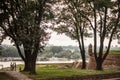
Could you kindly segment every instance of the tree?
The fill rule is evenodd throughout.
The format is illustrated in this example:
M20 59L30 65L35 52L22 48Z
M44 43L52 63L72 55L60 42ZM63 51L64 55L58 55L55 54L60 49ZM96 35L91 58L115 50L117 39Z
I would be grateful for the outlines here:
M85 14L81 12L81 15L85 16L83 17L86 18L87 22L89 22L91 27L93 31L94 39L94 53L93 51L95 58L96 64L96 68L97 70L101 70L103 69L102 66L103 63L109 53L111 43L119 27L120 19L120 1L118 0L113 1L111 0L86 0L86 6L90 7L89 8L89 15L85 15ZM107 45L108 45L106 50L105 52L103 51L105 42L106 37L110 37L108 39L109 41ZM97 34L99 35L100 39L99 38L100 43L99 47L99 51L97 54L97 45L98 39Z
M78 47L75 46L47 46L47 47L45 47L45 50L41 53L38 56L43 58L52 58L54 56L54 57L58 57L59 58L75 59L76 60L80 58L79 51ZM52 48L53 50L55 50L55 53L53 54ZM55 49L58 49L58 50L55 50ZM53 49L54 48L54 49Z
M3 47L1 46L0 46L0 57L2 54Z
M116 34L118 35L116 36L118 40L118 44L120 44L120 27L118 27L118 29L117 29ZM119 25L120 26L120 25Z
M56 14L57 18L57 21L56 19L58 26L53 28L53 30L57 31L59 33L64 33L72 39L76 40L78 42L79 48L81 54L82 62L82 69L85 69L86 68L86 64L85 51L84 42L85 44L84 40L84 36L88 37L90 34L88 34L87 26L88 22L87 24L85 20L83 17L80 13L81 12L85 9L85 7L82 0L63 0L65 1L61 1L59 5L65 6L61 8L63 9L60 8L62 7L58 8L57 8L60 12Z
M17 51L16 47L12 46L1 45L2 49L1 52L3 57L19 57L19 55ZM23 51L21 47L21 49L23 55Z
M49 33L45 32L46 28L45 26L41 26L41 25L46 19L51 18L51 15L46 10L50 8L50 4L45 4L50 2L51 1L43 0L34 0L36 1L30 0L4 0L0 2L1 3L0 7L1 5L0 12L1 10L0 15L4 15L2 16L0 16L1 21L0 26L1 28L4 32L3 38L6 38L4 37L8 36L10 37L12 42L14 42L20 56L23 60L25 64L24 69L24 71L30 71L30 73L36 73L35 67L36 65L36 59L38 54L38 50L42 50L44 48L45 44L45 43L49 38L48 34ZM20 49L20 45L22 45L24 49L24 55L22 54ZM46 8L47 7L49 8ZM3 17L4 16L6 17Z
M55 53L59 53L64 50L63 49L61 46L51 46L50 52L51 51L54 55Z

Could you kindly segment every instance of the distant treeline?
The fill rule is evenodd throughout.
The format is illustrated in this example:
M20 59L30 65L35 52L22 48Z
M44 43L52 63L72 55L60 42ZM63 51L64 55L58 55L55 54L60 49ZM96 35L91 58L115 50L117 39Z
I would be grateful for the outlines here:
M38 56L40 57L47 58L55 57L62 58L75 59L79 59L80 57L79 48L76 46L46 46L42 52L39 52ZM15 46L1 45L0 48L0 56L5 57L19 57L19 55ZM21 47L22 54L24 52L23 48ZM88 57L88 54L85 55Z
M0 56L5 57L19 57L19 55L15 46L5 45L1 45L0 48ZM23 52L23 48L21 48L22 54Z

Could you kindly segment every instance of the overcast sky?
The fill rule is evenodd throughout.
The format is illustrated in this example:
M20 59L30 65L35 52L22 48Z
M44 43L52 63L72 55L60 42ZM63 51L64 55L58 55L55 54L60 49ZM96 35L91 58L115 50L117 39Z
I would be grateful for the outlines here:
M65 46L71 45L76 46L78 46L78 45L77 41L73 40L72 40L68 37L63 34L61 35L56 35L58 34L54 32L51 34L51 38L48 43L51 44L59 46L63 45L62 46L64 45ZM91 43L92 45L94 43L93 38L85 38L84 42L85 40L85 43L86 47L87 46ZM120 44L117 44L117 40L113 40L112 43L113 46L117 46L115 45L120 46ZM108 45L108 40L106 39L104 45L106 46L107 43ZM97 44L99 45L101 43L98 42Z

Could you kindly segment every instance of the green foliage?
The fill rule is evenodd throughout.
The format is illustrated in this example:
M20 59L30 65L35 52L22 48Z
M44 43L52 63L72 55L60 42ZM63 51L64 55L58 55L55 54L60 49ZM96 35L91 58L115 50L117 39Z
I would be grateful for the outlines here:
M101 9L99 8L107 7L112 8L113 4L111 1L112 0L95 0L94 2L96 10L97 9Z
M41 54L40 52L38 56L45 58L49 58L56 57L60 58L73 59L79 59L80 57L78 47L70 46L49 46L45 47L45 49Z
M0 16L0 19L3 19L0 26L4 32L5 36L9 36L11 38L12 42L16 43L20 45L26 43L26 42L29 43L34 43L30 45L29 44L29 48L31 48L32 49L35 42L38 42L34 39L39 39L40 43L40 48L45 45L45 43L49 38L48 34L45 30L47 29L47 27L43 25L40 26L40 23L46 22L49 18L49 21L52 17L50 16L52 16L52 12L50 10L51 6L50 3L52 4L50 0L48 2L46 1L47 2L37 0L33 1L34 0L29 0L25 2L26 1L20 0L14 0L16 1L12 0L8 1L9 0L3 0L5 1L1 1L2 7L0 7L0 9L2 12L0 14L5 16L5 14L7 13L6 17L7 16L8 16L10 17L3 18L3 16ZM39 13L40 8L41 10ZM8 19L12 18L11 19L11 20ZM4 25L7 24L7 26ZM44 4L47 3L49 4Z
M52 17L52 12L50 10L51 6L50 2L54 0L2 0L4 1L0 1L2 6L1 8L0 6L0 14L5 15L6 15L7 12L7 15L4 19L1 15L0 18L1 20L2 18L2 22L0 23L0 27L3 31L5 33L2 33L4 37L1 38L9 37L11 41L12 42L14 43L18 51L20 56L23 60L23 61L27 61L25 66L25 68L27 64L27 68L33 73L35 73L35 64L34 65L30 65L31 63L35 63L37 56L38 52L38 50L42 51L47 42L50 37L48 32L46 32L47 28L47 26L42 23L46 23L49 18L50 20L53 16ZM20 49L21 44L23 46L24 50L24 56L22 53ZM31 68L33 69L30 69Z
M69 50L64 51L60 52L62 53L56 54L56 57L63 58L69 58L70 59L73 53Z
M87 22L89 22L91 27L93 31L94 43L94 55L96 62L96 69L98 70L102 70L102 65L104 61L109 53L110 47L112 40L113 39L117 38L117 35L115 34L120 33L117 31L119 31L120 15L120 4L119 0L113 0L115 1L111 0L87 0L86 3L86 5L91 9L86 10L91 14L87 15L84 15L83 13L85 20L86 18ZM110 37L108 39L108 44L105 45L107 45L106 49L107 48L105 53L103 53L103 49L105 42L106 37ZM98 41L100 42L99 49L98 55L97 52L97 46ZM97 36L98 33L100 38L98 39L97 40L98 36L97 38L98 34Z
M63 49L63 48L59 46L51 46L50 52L51 50L53 54L58 53L59 53L64 50Z
M0 44L0 55L1 57L2 53L3 48Z
M63 33L70 37L72 39L73 39L77 40L79 36L82 36L82 34L87 37L91 34L88 33L88 29L85 28L88 28L88 23L84 21L86 20L82 18L81 12L82 10L82 13L85 8L83 6L83 2L81 1L67 0L63 0L65 1L61 1L60 4L58 1L58 5L64 6L65 7L61 7L57 6L57 8L59 11L58 10L56 14L55 12L55 17L59 18L57 19L55 19L55 20L57 27L52 28L52 29L60 34L64 34Z
M1 56L4 57L20 57L16 48L17 47L12 46L2 45ZM23 48L21 48L22 53L23 55Z

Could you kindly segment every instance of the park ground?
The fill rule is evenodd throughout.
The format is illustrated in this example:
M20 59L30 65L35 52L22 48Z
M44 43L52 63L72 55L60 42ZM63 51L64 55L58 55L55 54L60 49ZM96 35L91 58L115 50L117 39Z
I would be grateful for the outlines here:
M14 77L15 79L16 80L48 80L54 78L60 78L67 77L80 76L84 76L89 75L87 76L94 75L109 74L114 73L112 74L116 73L120 73L120 70L106 70L102 71L90 70L84 70L73 68L66 67L65 65L59 65L53 64L55 65L37 65L36 72L37 70L37 74L36 75L32 75L26 72L19 72L18 69L19 67L23 68L23 65L18 65L17 67L17 71L6 71L7 74ZM61 78L60 80L62 80Z

